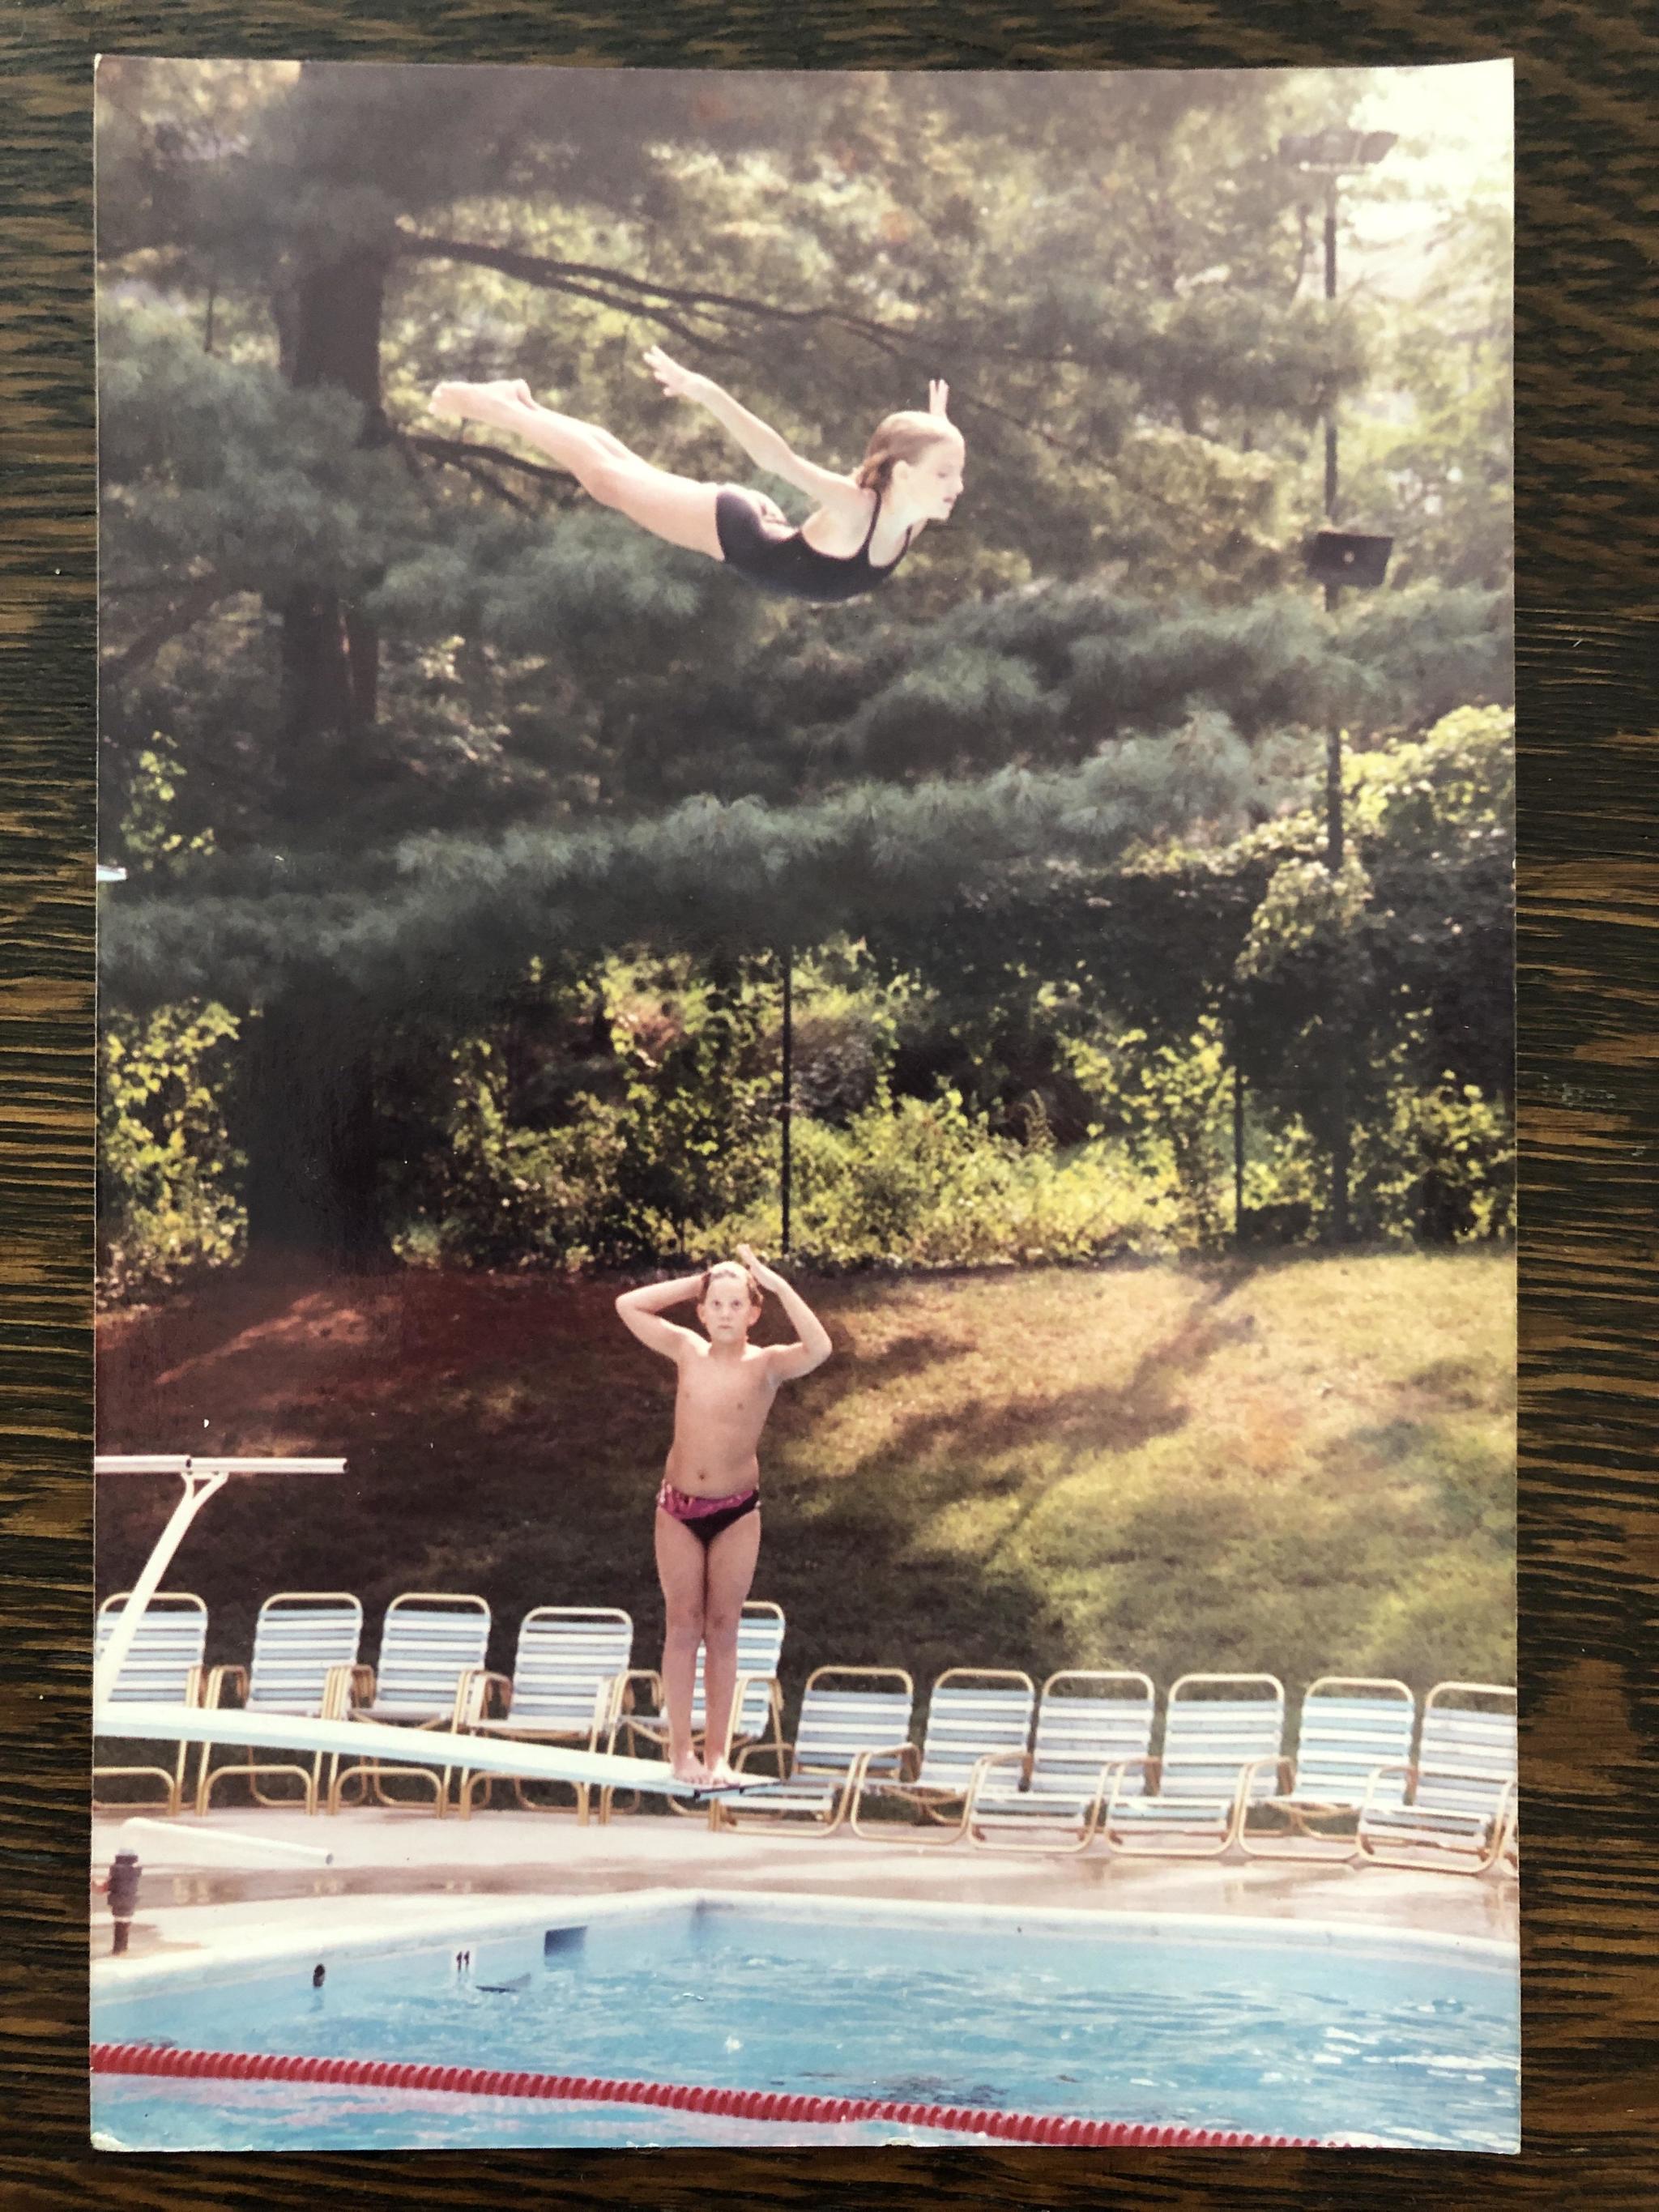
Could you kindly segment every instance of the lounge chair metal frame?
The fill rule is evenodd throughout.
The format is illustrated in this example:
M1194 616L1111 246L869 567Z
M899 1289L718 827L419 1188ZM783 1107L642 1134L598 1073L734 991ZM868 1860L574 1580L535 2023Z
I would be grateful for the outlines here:
M1358 1856L1372 1863L1482 1875L1517 1853L1516 1693L1510 1686L1448 1680L1433 1686L1425 1699L1417 1759L1391 1770L1403 1776L1403 1803L1362 1808L1356 1839ZM1500 1701L1496 1712L1450 1705L1454 1696L1478 1696Z
M479 1668L471 1670L459 1693L469 1731L532 1743L564 1743L597 1753L613 1742L634 1637L632 1615L617 1607L544 1606L534 1608L522 1618L512 1677ZM460 1818L469 1819L479 1793L488 1803L494 1782L508 1778L466 1770L461 1776L456 1796ZM511 1783L519 1805L527 1811L556 1809L527 1794L524 1778L514 1777ZM590 1819L590 1786L571 1782L579 1826ZM584 1717L576 1711L584 1695L590 1701ZM555 1717L550 1707L568 1707L564 1718ZM526 1717L539 1710L542 1719Z
M122 1698L198 1705L202 1702L208 1613L204 1601L194 1593L159 1589L153 1593L121 1665L97 1734L120 1741L118 1707ZM145 1806L175 1815L182 1809L189 1747L180 1741L173 1766L93 1765L93 1811L130 1811ZM154 1778L163 1785L161 1799L101 1800L94 1794L100 1779ZM116 1624L134 1593L112 1593L99 1607L95 1644L101 1651L112 1641Z
M1036 1696L1036 1683L1022 1670L961 1667L946 1669L932 1685L923 1742L896 1747L897 1765L891 1774L862 1771L850 1800L847 1823L854 1836L890 1844L901 1837L914 1844L920 1840L914 1826L901 1830L893 1823L873 1827L863 1818L866 1799L896 1798L946 1833L927 1839L933 1845L954 1843L965 1832L969 1806L982 1771L997 1756L1024 1749L1029 1741Z
M805 1686L795 1740L785 1747L781 1778L761 1796L712 1802L711 1826L772 1829L781 1832L828 1834L837 1831L866 1773L888 1761L895 1767L909 1746L908 1731L915 1703L915 1680L904 1668L834 1663L814 1669ZM740 1748L732 1765L739 1772L746 1771L751 1752L766 1747L751 1744ZM851 1687L854 1683L896 1685L885 1690Z
M379 1667L354 1667L346 1718L377 1721L407 1728L413 1736L423 1731L463 1729L472 1677L483 1665L492 1616L487 1601L473 1594L438 1591L404 1592L389 1603L383 1617ZM435 1621L482 1615L482 1631L471 1648L427 1662L440 1679L453 1671L446 1704L438 1694L426 1698L402 1689L402 1668L409 1663L401 1621L425 1612ZM337 1814L344 1804L347 1787L356 1782L362 1789L361 1802L374 1802L392 1809L408 1803L386 1791L382 1759L372 1757L340 1769L332 1775L327 1795L328 1811ZM410 1765L392 1770L402 1778L433 1790L434 1814L441 1819L447 1810L453 1766L429 1767L420 1765L418 1749L411 1745ZM399 1691L388 1707L386 1699L388 1656L397 1665ZM459 1646L459 1631L452 1628L449 1637Z
M1357 1835L1322 1836L1311 1824L1316 1815L1354 1820L1391 1790L1394 1802L1400 1799L1407 1764L1416 1723L1416 1700L1408 1685L1396 1679L1326 1675L1310 1685L1302 1699L1296 1757L1251 1760L1246 1771L1236 1841L1248 1856L1260 1858L1350 1863L1360 1855ZM1282 1814L1290 1825L1283 1834L1251 1835L1249 1814L1269 1810ZM1274 1793L1267 1797L1256 1793L1255 1776L1270 1768L1275 1776ZM1313 1717L1316 1724L1310 1732L1310 1707L1326 1708ZM1403 1740L1390 1713L1403 1717Z
M1231 1847L1243 1814L1253 1769L1261 1770L1280 1756L1285 1705L1284 1685L1271 1674L1193 1673L1180 1677L1170 1687L1164 1713L1163 1750L1158 1757L1135 1757L1120 1763L1099 1826L1109 1848L1125 1856L1218 1858ZM1197 1686L1241 1689L1249 1685L1268 1685L1272 1697L1202 1698L1181 1694ZM1207 1707L1213 1715L1206 1738L1200 1719L1187 1720ZM1273 1742L1268 1747L1263 1733L1272 1714ZM1132 1773L1142 1781L1138 1796L1128 1787Z
M1039 1694L1030 1748L997 1753L980 1763L965 1816L966 1838L976 1849L1054 1856L1085 1852L1094 1840L1113 1780L1128 1760L1144 1756L1150 1747L1157 1689L1150 1675L1133 1669L1060 1669L1047 1678ZM1080 1696L1056 1693L1056 1685L1142 1684L1145 1696L1114 1698L1104 1691ZM1093 1749L1079 1749L1079 1735L1092 1724ZM1077 1830L1066 1840L1043 1840L1043 1831L1066 1832ZM1114 1743L1102 1749L1103 1734Z
M240 1709L334 1720L347 1718L361 1637L362 1613L362 1603L352 1592L288 1591L273 1594L259 1608L250 1666L221 1665L211 1669L204 1702L210 1709L226 1709L226 1690L235 1691ZM244 1778L256 1803L271 1808L292 1805L292 1800L262 1790L261 1779L286 1777L301 1782L304 1812L313 1816L324 1795L324 1753L314 1753L307 1765L259 1760L250 1745L245 1760L211 1765L215 1746L203 1745L194 1807L199 1816L209 1812L214 1786L228 1777ZM296 1657L294 1650L308 1627L313 1638L332 1638L340 1656L317 1659ZM288 1694L273 1695L262 1676L291 1674L303 1668L300 1680L277 1683ZM328 1761L329 1785L332 1784L339 1762L336 1753Z

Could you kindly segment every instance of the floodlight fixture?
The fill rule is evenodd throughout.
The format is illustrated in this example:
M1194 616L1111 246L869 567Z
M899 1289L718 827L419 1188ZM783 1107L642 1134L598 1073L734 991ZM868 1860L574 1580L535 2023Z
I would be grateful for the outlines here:
M1308 545L1305 556L1307 574L1314 580L1325 585L1370 590L1382 586L1394 540L1391 536L1327 529L1319 531Z
M1283 135L1279 141L1278 157L1283 164L1334 175L1374 165L1382 160L1396 143L1398 134L1384 131L1362 131L1334 126L1316 132Z

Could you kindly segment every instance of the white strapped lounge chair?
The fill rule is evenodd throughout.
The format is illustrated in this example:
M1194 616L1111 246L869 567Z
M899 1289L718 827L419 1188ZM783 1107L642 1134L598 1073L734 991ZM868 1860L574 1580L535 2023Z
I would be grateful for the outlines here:
M1133 1761L1138 1779L1151 1747L1156 1692L1152 1678L1136 1670L1066 1670L1051 1674L1042 1688L1030 1752L1006 1751L981 1762L967 1810L966 1823L969 1843L993 1849L1051 1852L1082 1851L1096 1833L1107 1793L1126 1761Z
M773 1601L749 1600L743 1606L738 1631L736 1675L730 1731L725 1746L705 1745L704 1754L711 1762L745 1745L771 1756L781 1774L785 1752L781 1734L781 1696L778 1674L787 1623L781 1608ZM625 1739L625 1748L634 1755L648 1755L646 1747L667 1752L668 1725L663 1680L657 1669L633 1669L624 1679L614 1736ZM696 1654L691 1722L693 1743L702 1742L706 1732L703 1646ZM635 1684L645 1688L651 1702L645 1711L630 1710ZM684 1814L702 1813L702 1807L671 1796L670 1809ZM601 1820L607 1820L613 1807L615 1791L607 1789L601 1794Z
M149 1601L111 1693L109 1704L153 1703L195 1705L201 1702L208 1616L204 1601L192 1593L156 1590ZM101 1802L94 1794L98 1780L120 1778L152 1778L162 1784L163 1795L156 1808L172 1814L181 1809L188 1747L180 1742L174 1766L94 1765L94 1810L131 1809L130 1802ZM98 1610L95 1654L102 1656L131 1594L124 1591L109 1596ZM102 1732L118 1736L118 1728Z
M533 1608L521 1621L513 1676L478 1670L462 1691L468 1730L534 1743L574 1745L592 1753L609 1747L614 1735L624 1680L629 1670L634 1633L632 1617L619 1608L550 1606ZM492 1780L507 1778L465 1771L461 1778L457 1797L462 1819L470 1817L476 1794L488 1801ZM589 1788L573 1783L579 1824L588 1820ZM526 1809L538 1809L520 1778L513 1778L517 1801ZM493 1701L501 1708L495 1717L488 1711Z
M1302 1701L1296 1759L1251 1761L1237 1834L1238 1843L1249 1856L1351 1860L1358 1853L1354 1826L1363 1808L1401 1804L1416 1717L1415 1698L1407 1684L1394 1679L1326 1676L1311 1684ZM1283 1825L1263 1832L1252 1832L1250 1815L1271 1810ZM1265 1797L1256 1792L1256 1771L1274 1770L1274 1794ZM1330 1832L1333 1820L1341 1821L1341 1832Z
M1357 1844L1362 1856L1387 1864L1483 1874L1498 1863L1512 1842L1516 1818L1516 1692L1506 1686L1448 1680L1431 1688L1425 1700L1417 1761L1404 1771L1403 1802L1369 1803L1360 1813Z
M852 1793L849 1822L854 1834L891 1842L896 1832L892 1824L866 1825L866 1807L884 1800L896 1801L947 1830L936 1842L954 1842L964 1832L969 1803L982 1766L1000 1754L1026 1750L1036 1693L1033 1680L1023 1671L958 1668L946 1670L933 1685L922 1747L905 1745L895 1772L862 1771Z
M759 1783L740 1800L714 1803L712 1826L774 1827L799 1832L830 1832L841 1825L854 1792L866 1773L896 1774L908 1746L915 1692L910 1675L899 1668L830 1665L816 1669L805 1685L794 1742L786 1747L785 1773L779 1781ZM741 1749L733 1765L743 1771L755 1745Z
M471 1676L484 1668L490 1624L490 1608L481 1596L444 1592L416 1592L402 1594L390 1603L383 1620L378 1668L355 1668L349 1718L408 1726L412 1731L461 1727ZM380 1804L395 1807L400 1801L386 1794L380 1759L368 1759L336 1773L329 1791L329 1810L339 1811L348 1784L359 1780ZM418 1749L411 1745L410 1766L394 1770L433 1790L437 1814L447 1810L451 1769L421 1765Z
M235 1690L241 1711L336 1720L347 1717L362 1635L362 1607L356 1595L343 1592L282 1592L266 1600L257 1618L251 1666L216 1666L208 1679L205 1703L215 1709L225 1706L227 1690ZM198 1814L208 1812L214 1784L228 1775L245 1778L257 1803L276 1807L289 1801L261 1790L260 1778L283 1775L300 1780L306 1813L315 1814L321 1792L324 1753L314 1754L307 1764L259 1762L251 1747L245 1761L211 1765L215 1746L203 1746L196 1801ZM331 1776L337 1765L337 1754L330 1765Z
M1268 1675L1193 1674L1180 1678L1169 1692L1160 1758L1127 1760L1118 1769L1100 1826L1109 1846L1129 1855L1218 1856L1231 1845L1249 1795L1270 1796L1282 1745L1285 1695L1278 1679Z

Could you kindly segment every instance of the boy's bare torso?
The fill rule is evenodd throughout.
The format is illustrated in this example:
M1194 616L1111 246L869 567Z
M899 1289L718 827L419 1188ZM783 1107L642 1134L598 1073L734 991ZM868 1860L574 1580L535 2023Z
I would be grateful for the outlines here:
M757 1442L777 1393L774 1364L767 1348L744 1346L738 1357L690 1340L679 1356L674 1433L665 1470L667 1480L677 1488L695 1495L721 1496L747 1491L758 1482Z

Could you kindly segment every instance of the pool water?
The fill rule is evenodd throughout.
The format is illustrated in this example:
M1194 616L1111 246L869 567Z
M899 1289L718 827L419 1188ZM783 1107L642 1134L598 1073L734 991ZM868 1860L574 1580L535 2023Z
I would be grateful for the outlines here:
M708 1899L641 1911L565 1910L507 1931L374 1950L331 1947L203 1975L139 1975L94 2000L94 2039L391 2059L933 2103L1420 2147L1505 2151L1518 2148L1519 2005L1513 1957L1500 1947L1251 1923L1110 1921L1102 1915ZM874 2122L791 2130L666 2111L272 2084L235 2085L95 2075L94 2126L132 2149L933 2140L933 2131Z

